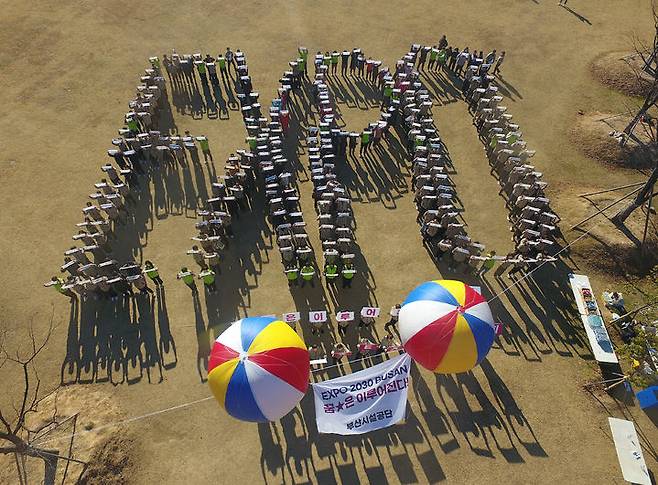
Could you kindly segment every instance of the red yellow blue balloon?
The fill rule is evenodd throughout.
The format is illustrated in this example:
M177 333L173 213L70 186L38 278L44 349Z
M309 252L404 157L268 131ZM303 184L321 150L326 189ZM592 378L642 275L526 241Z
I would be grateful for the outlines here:
M243 421L262 422L277 420L292 410L303 397L308 387L310 368L310 363L308 351L303 341L289 325L272 317L248 317L234 323L218 337L211 352L208 367L208 382L214 396L230 415Z
M437 373L448 374L466 372L480 363L487 355L495 339L495 326L489 306L481 294L463 282L451 280L436 280L421 284L411 292L401 306L398 325L402 343L407 353L424 368Z

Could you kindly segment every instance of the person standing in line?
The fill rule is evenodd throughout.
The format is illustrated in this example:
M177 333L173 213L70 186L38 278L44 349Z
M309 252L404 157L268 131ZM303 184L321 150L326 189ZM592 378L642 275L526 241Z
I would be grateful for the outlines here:
M193 245L191 250L187 250L187 254L192 256L195 262L203 269L207 269L207 265L204 258L204 251L200 250L197 245Z
M213 161L212 153L211 153L208 140L206 136L197 136L195 141L198 141L201 148L202 153L204 157L204 161L208 163L208 160Z
M341 320L337 322L338 330L339 334L344 337L345 336L350 325L352 321L353 320Z
M356 147L357 146L357 142L359 138L359 134L355 132L351 132L349 135L349 152L350 156L354 156Z
M315 321L311 322L311 331L313 335L317 335L320 333L324 333L324 330L325 322L318 321Z
M343 357L350 357L352 353L347 345L341 342L336 342L331 352L332 359L334 365L338 365Z
M356 70L358 57L360 53L360 49L356 48L354 48L351 53L350 62L350 68L349 66L350 75L354 75L354 71Z
M200 272L198 278L202 280L205 288L211 293L216 292L215 279L216 281L216 275L215 271L209 268Z
M512 268L508 272L507 276L511 279L518 273L523 273L526 265L526 262L530 259L527 259L522 256L518 255L512 262Z
M50 281L44 284L45 287L50 287L50 286L54 287L57 292L70 298L75 300L76 296L70 289L63 288L65 281L61 278L53 276Z
M187 267L182 267L177 275L177 279L181 280L191 289L193 293L197 293L196 283L195 285L194 276L195 276L193 272L189 271Z
M438 58L438 54L439 52L435 45L430 49L429 57L428 70L433 71L434 66Z
M343 77L347 75L347 71L349 63L350 56L350 52L348 51L343 51L341 55L341 73Z
M368 150L369 145L370 141L370 137L371 133L369 129L365 129L361 134L361 139L360 154L363 156Z
M495 266L496 262L495 255L496 257L496 252L493 250L487 254L486 259L485 259L477 273L478 276L482 276L491 270Z
M336 50L334 50L331 55L331 72L332 74L336 74L340 55Z
M301 269L302 282L301 286L304 287L308 281L312 287L314 287L314 282L315 270L310 263L305 263Z
M296 263L291 263L285 268L285 273L290 287L298 285L299 267Z
M417 68L420 72L420 70L424 70L425 66L425 64L428 54L431 50L431 47L425 46L423 46L420 51L419 56L418 66Z
M334 263L326 263L325 266L324 270L325 276L327 283L332 285L334 284L336 279L339 275L338 272L338 268L336 264Z
M384 331L389 332L389 328L391 327L395 328L399 318L399 314L401 306L400 304L395 304L390 310L389 314L391 318L390 319L384 326Z
M450 57L448 66L450 70L454 71L456 67L456 63L458 55L459 55L459 51L458 47L454 47L450 52Z
M143 274L140 274L128 276L126 278L127 281L133 285L139 290L141 294L149 293L153 294L153 290L151 290L148 286L146 279Z
M158 268L154 266L150 260L145 260L145 267L143 273L153 281L156 286L161 287L165 287L163 281L159 275Z
M446 49L440 49L437 55L437 64L436 66L438 71L443 71L445 68L447 60L447 53Z
M301 66L305 77L308 79L308 66L307 68L308 60L308 50L306 47L300 46L298 50L299 55L302 60L302 66Z
M400 347L399 343L395 341L394 337L391 333L387 333L380 341L380 352L386 353L390 351Z
M462 71L467 64L467 63L470 58L469 48L467 46L462 52L458 54L456 62L456 69L455 71L457 75L461 75Z
M341 273L343 281L342 286L344 288L351 288L353 278L356 272L352 263L347 261L343 266Z
M224 56L227 66L227 72L232 67L234 71L237 71L235 63L234 53L231 51L230 47L227 47Z
M215 60L210 54L206 54L206 56L204 59L210 82L213 86L217 86L219 83L217 76Z
M324 353L317 343L313 343L308 349L309 355L311 361L318 360L324 358Z
M228 77L228 71L226 58L224 57L220 54L217 58L216 64L220 71L220 74L223 80L226 80Z
M365 329L366 331L370 331L369 330L376 320L372 317L360 315L359 317L359 321L358 326L359 334L361 331L361 329Z
M207 85L206 65L204 61L199 59L194 61L195 66L196 66L199 77L202 84Z
M501 51L501 53L497 60L492 73L494 75L498 74L500 70L500 66L501 66L505 58L505 51Z

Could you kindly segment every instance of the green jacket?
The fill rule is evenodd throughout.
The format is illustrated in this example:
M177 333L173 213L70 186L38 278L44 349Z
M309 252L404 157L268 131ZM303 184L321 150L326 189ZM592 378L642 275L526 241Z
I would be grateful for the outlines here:
M159 275L158 271L156 268L152 268L150 269L145 269L144 273L151 279L154 279L158 277Z
M312 280L315 274L315 270L311 265L307 265L301 268L301 275L304 280L308 281Z
M328 279L334 279L339 276L338 275L338 267L334 264L330 264L325 266L325 277Z
M341 272L343 278L349 280L353 278L356 272L354 268L352 267L346 267L348 268L343 268Z
M201 271L200 275L205 285L211 285L215 282L216 274L213 270L206 270L202 272Z

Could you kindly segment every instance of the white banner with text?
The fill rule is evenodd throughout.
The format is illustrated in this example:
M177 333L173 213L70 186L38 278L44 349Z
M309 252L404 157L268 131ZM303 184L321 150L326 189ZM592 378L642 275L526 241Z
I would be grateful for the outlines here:
M404 418L407 400L411 360L408 354L403 354L389 360L358 372L312 385L314 393L317 426L320 433L331 433L343 435L360 434L390 426Z

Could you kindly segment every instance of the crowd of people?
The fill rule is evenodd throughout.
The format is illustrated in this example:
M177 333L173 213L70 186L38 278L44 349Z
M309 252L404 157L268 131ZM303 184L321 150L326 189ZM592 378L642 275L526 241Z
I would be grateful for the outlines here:
M192 84L196 84L196 72L202 84L208 84L208 82L214 86L219 86L220 82L217 72L219 68L219 74L223 80L227 80L232 68L235 73L239 72L238 67L242 64L238 61L245 56L238 48L235 53L227 46L225 53L219 53L215 58L208 53L204 58L200 53L179 55L174 49L171 56L163 55L162 64L172 84L184 82Z
M495 80L498 63L494 64L497 55L494 50L485 57L479 56L469 58L463 80L462 89L464 97L473 115L474 123L478 130L491 165L491 172L496 173L501 187L500 193L506 195L515 250L503 259L506 266L512 266L511 274L543 263L556 261L555 255L559 250L556 238L559 233L558 225L561 218L550 209L550 200L545 194L546 183L542 181L542 174L528 161L536 152L528 149L519 126L502 103L503 99Z
M324 273L327 283L334 284L341 276L343 288L350 287L356 271L354 265L353 215L349 193L337 179L335 168L336 163L346 155L347 139L346 132L338 128L336 122L334 102L331 98L326 78L330 69L335 73L338 59L336 50L332 56L316 55L315 74L311 87L312 100L319 115L318 126L309 127L307 139L308 162L313 186L313 198L319 225L319 234L322 245L324 264ZM301 48L299 54L304 55L305 49Z
M314 343L308 348L312 366L324 365L329 355L334 365L346 360L356 360L384 353L403 351L391 328L396 329L400 308L400 304L395 304L389 311L389 320L384 326L384 336L380 338L379 342L375 342L371 330L375 323L376 318L360 315L355 318L337 320L336 326L339 336L345 337L351 327L356 327L357 334L356 347L356 352L352 351L348 343L343 340L336 339L328 348L321 343ZM312 333L316 335L332 327L331 322L325 321L321 322L310 322Z
M418 71L415 67L425 49L415 44L407 55L397 61L393 73L386 67L377 71L376 82L382 94L382 110L378 121L369 125L361 135L362 150L366 150L370 135L376 144L388 133L390 126L401 125L406 136L406 147L413 161L412 185L423 237L435 257L444 257L452 269L465 270L473 265L478 266L487 258L481 256L484 246L470 239L466 233L465 225L459 221L460 209L455 206L457 196L448 172L451 163L446 148L441 139L432 117L432 101L429 92L423 85ZM429 67L434 68L434 62Z
M237 104L231 87L231 77L236 77L240 74L238 70L238 60L245 55L238 49L234 52L227 46L225 53L221 52L215 56L208 53L204 57L201 53L191 54L178 54L174 49L169 56L165 54L162 60L162 64L170 82L172 94L172 101L179 111L184 112L188 109L199 110L202 104L201 93L207 98L214 96L219 104L220 111L228 112L228 107L233 107ZM223 100L225 95L228 99L228 103ZM222 93L222 83L224 87L224 93ZM214 111L213 106L208 107Z
M432 101L428 90L423 86L419 70L450 71L459 76L464 76L464 91L467 96L473 72L494 78L493 74L499 73L505 57L504 51L499 54L494 50L487 55L467 47L462 50L449 44L444 35L435 46L412 45L409 53L397 62L393 73L379 61L365 56L360 48L350 50L318 52L315 57L315 77L311 86L311 94L322 120L319 127L311 127L308 140L310 155L309 160L314 182L316 207L319 211L321 236L326 263L347 250L334 249L333 244L340 245L342 238L335 232L348 230L335 224L339 219L343 225L350 220L343 199L343 188L335 183L334 157L344 156L348 150L353 155L359 143L361 156L384 138L392 125L401 124L405 132L407 148L413 160L413 187L422 237L434 256L447 263L450 270L485 274L499 262L513 267L512 273L532 263L556 260L549 255L552 244L547 237L556 231L557 216L546 211L540 216L543 221L551 219L554 224L543 224L537 254L526 250L528 236L535 237L535 232L525 232L526 227L519 231L518 227L529 223L522 220L532 208L519 213L513 210L510 219L515 232L516 250L505 256L497 256L494 250L484 253L484 246L470 238L461 219L458 198L449 174L451 160L432 119ZM337 74L339 63L342 75L362 77L380 91L382 98L381 120L371 123L360 132L348 132L334 126L332 101L324 77ZM303 78L308 78L308 51L301 46L299 59L291 63L293 88L301 85ZM536 200L520 199L515 207L522 209L523 201L532 207L546 202L540 196ZM525 195L543 190L543 182L537 182ZM324 191L328 186L330 193L318 194L317 186ZM329 264L329 275L334 276L334 264ZM330 246L328 253L325 242L328 237ZM522 190L523 186L516 186L516 192Z
M183 150L178 141L153 129L166 90L164 79L161 75L159 58L153 56L150 60L151 65L140 78L135 97L128 103L130 111L125 114L124 125L112 141L113 148L106 152L114 164L109 162L100 167L105 176L94 186L94 192L89 195L90 199L82 209L83 221L77 224L77 233L71 238L82 246L71 246L64 254L64 263L60 269L63 276L54 276L44 286L52 287L60 293L71 298L98 298L117 299L122 295L130 297L137 291L141 294L154 293L148 284L149 279L159 288L164 286L157 268L148 260L143 267L131 259L122 264L109 256L107 249L108 240L116 237L117 226L125 224L131 215L128 204L135 203L134 191L140 187L140 177L146 174L150 164L171 163L186 159L187 155L176 155ZM196 146L189 136L185 143Z
M335 162L355 150L359 142L362 155L386 136L391 126L402 127L413 168L412 183L422 237L436 259L446 262L450 270L484 274L500 261L514 273L556 258L559 217L551 210L542 176L529 161L535 152L527 148L521 132L504 105L495 80L506 55L450 46L444 35L435 46L412 45L410 51L396 62L393 72L358 49L316 53L314 60L315 72L312 80L308 74L308 50L302 46L281 79L278 94L265 117L253 87L245 56L240 50L217 55L185 54L150 58L151 67L144 72L120 131L107 155L115 162L102 165L104 174L82 211L84 218L73 238L84 245L67 249L61 270L69 276L65 278L55 276L46 284L69 296L93 293L113 297L136 289L146 292L148 268L135 269L133 260L122 266L103 251L109 237L130 217L127 205L135 200L132 194L150 164L177 164L186 169L190 161L200 163L199 149L206 162L213 160L207 136L167 136L153 129L165 88L161 64L172 83L217 84L233 70L247 136L248 150L238 150L227 159L222 177L212 184L212 196L198 213L194 243L188 253L199 267L199 275L208 290L213 292L222 252L233 237L232 220L249 207L259 176L265 188L268 216L289 284L315 285L316 265L299 202L299 195L282 146L291 119L288 104L291 91L300 88L306 78L319 119L318 126L309 126L306 140L323 254L322 276L332 285L341 278L343 287L349 287L356 272L354 265L353 216L349 194L336 178ZM492 166L507 200L515 251L500 257L469 237L460 214L462 210L449 171L452 163L432 118L432 98L422 82L420 71L445 70L462 79L462 89ZM382 101L380 119L356 133L338 128L326 76L337 75L339 63L342 75L361 77L380 90ZM184 266L177 276L195 291L195 273Z
M450 45L444 35L436 46L412 45L409 53L397 62L394 75L388 74L384 68L380 84L383 97L383 114L401 122L407 135L407 147L413 161L413 185L423 239L435 257L447 263L449 269L464 272L473 271L482 276L500 262L502 270L511 268L510 275L546 262L554 262L558 247L555 238L559 231L557 225L560 219L550 208L550 202L544 192L546 185L541 179L542 174L527 162L535 153L527 149L518 126L512 122L512 117L501 103L502 99L495 81L505 57L504 50L499 56L494 49L486 55L467 47L462 50ZM449 70L461 79L463 95L474 117L474 122L485 144L488 157L501 185L501 193L506 194L515 250L504 256L498 256L493 249L484 255L484 246L468 237L464 224L459 221L461 211L454 203L457 197L448 172L451 161L431 118L432 102L421 81L420 70Z
M226 58L218 57L221 72L228 71L228 66L233 66L239 86L238 98L247 136L245 140L249 150L240 149L228 157L224 167L224 175L212 184L212 197L207 199L205 207L198 211L199 221L195 224L198 234L191 239L196 243L187 251L201 270L200 274L209 291L215 291L215 280L219 267L221 251L226 248L233 237L232 218L239 217L239 212L250 207L250 200L260 182L264 183L268 219L274 230L283 263L287 265L293 261L310 261L312 253L299 204L299 199L282 147L284 137L288 127L289 113L286 109L288 86L282 82L278 97L270 104L269 119L263 115L258 92L253 90L245 55L238 49L234 55L227 47ZM179 277L195 292L193 272L184 266L179 273ZM217 82L216 71L210 67L210 82ZM208 83L208 78L199 71L200 83ZM291 272L285 272L292 282ZM207 64L214 62L207 56Z

